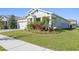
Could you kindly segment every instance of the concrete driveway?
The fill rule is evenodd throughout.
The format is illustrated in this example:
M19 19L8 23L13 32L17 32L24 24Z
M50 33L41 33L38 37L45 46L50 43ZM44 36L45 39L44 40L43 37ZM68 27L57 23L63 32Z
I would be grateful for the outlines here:
M26 42L16 39L9 37L1 35L0 36L0 46L1 46L8 50L9 51L52 51L52 50L38 46L30 43Z

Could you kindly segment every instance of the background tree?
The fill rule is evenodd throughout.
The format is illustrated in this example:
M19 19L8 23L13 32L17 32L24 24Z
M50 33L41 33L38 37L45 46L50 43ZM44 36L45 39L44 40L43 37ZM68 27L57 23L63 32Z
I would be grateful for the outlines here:
M9 29L16 29L17 27L17 23L16 19L14 15L11 15L9 18L8 23Z

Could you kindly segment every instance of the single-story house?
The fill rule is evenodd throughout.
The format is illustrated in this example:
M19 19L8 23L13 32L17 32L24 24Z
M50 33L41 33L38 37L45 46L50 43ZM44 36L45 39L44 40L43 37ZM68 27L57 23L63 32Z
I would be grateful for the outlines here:
M54 28L58 29L65 28L70 28L72 25L72 27L74 26L70 23L73 23L69 21L69 20L62 17L54 13L40 9L35 8L37 9L32 9L29 11L28 11L26 16L22 19L18 20L17 23L18 28L22 29L26 29L28 24L32 22L36 19L38 21L43 21L43 17L48 17L49 21L49 22L48 26L54 29ZM74 23L76 27L77 23L78 22Z

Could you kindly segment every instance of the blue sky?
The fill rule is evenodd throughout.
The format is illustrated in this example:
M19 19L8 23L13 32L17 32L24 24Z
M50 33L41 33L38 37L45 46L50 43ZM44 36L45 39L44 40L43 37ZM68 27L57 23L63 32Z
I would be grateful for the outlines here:
M67 19L74 19L78 21L79 23L79 8L42 8L42 9L53 12ZM28 12L26 11L28 11L32 8L0 8L0 15L10 15L23 16Z

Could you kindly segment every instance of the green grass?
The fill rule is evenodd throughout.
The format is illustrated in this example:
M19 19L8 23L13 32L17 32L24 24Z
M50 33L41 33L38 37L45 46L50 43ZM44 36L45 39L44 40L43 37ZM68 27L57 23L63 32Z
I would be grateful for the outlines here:
M6 51L6 49L4 49L4 48L0 46L0 51Z
M19 39L24 41L34 43L32 44L37 44L37 45L45 47L51 49L59 51L74 51L72 50L77 51L79 50L79 30L77 29L73 29L75 30L66 30L57 32L45 33L38 33L23 31L9 32L2 33L0 34L6 35L11 37L15 37Z

